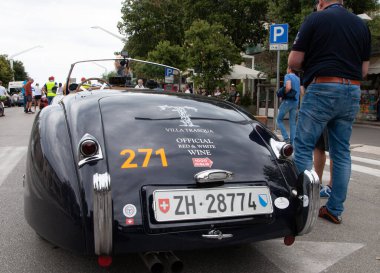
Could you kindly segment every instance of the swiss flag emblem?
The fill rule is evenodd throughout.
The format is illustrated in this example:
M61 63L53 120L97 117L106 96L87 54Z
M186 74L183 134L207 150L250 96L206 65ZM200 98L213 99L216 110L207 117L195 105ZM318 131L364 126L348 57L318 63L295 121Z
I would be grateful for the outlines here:
M134 219L132 218L127 218L126 221L126 225L134 225Z
M160 211L164 213L167 213L169 211L170 207L170 203L168 198L161 198L163 199L158 199L158 203Z

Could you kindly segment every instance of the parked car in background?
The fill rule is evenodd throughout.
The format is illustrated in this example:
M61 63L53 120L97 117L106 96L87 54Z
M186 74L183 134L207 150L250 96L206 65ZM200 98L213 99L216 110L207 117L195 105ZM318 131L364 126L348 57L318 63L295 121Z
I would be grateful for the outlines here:
M22 93L23 81L12 81L14 82L9 82L8 87L8 92L10 96L10 105L8 106L23 106L24 104L24 96ZM16 94L16 96L13 95Z

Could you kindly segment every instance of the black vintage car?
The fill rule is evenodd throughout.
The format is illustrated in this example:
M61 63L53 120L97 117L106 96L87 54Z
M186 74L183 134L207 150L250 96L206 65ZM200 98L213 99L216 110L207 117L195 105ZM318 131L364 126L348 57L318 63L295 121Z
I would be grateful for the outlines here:
M164 260L169 261L172 271L180 271L182 265L171 251L221 247L234 244L242 244L275 238L284 238L285 245L293 244L295 237L310 232L315 222L319 206L319 181L314 171L298 174L291 157L293 148L280 140L253 116L234 104L217 99L165 90L180 90L181 72L175 68L121 57L115 60L95 60L73 64L65 89L65 95L55 99L52 105L46 107L36 116L30 139L25 180L25 218L37 234L58 246L82 254L97 255L100 266L109 266L113 255L135 252L140 253L152 272L164 272ZM143 81L144 89L137 86L139 78Z

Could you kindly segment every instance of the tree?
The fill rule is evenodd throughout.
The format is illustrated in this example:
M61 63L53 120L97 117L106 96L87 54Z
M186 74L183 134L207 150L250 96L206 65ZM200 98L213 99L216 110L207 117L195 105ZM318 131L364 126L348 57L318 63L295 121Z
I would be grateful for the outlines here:
M207 21L211 24L220 24L224 26L222 33L230 37L235 45L243 52L248 45L255 45L263 42L266 32L263 25L265 21L268 7L267 4L267 0L184 0L183 4L186 10L185 21L185 28L189 28L193 21L198 19Z
M201 80L203 86L210 90L214 89L216 81L217 81L230 71L230 66L241 61L239 51L230 38L224 35L223 34L223 26L219 24L210 24L202 20L198 20L193 22L193 23L189 30L185 32L185 45L184 45L189 67L194 68L200 72L201 78L198 76L197 80Z
M164 40L168 41L173 45L182 45L184 40L183 17L185 11L180 0L137 0L133 1L125 1L122 6L122 22L117 23L119 30L128 37L128 39L124 49L127 50L132 57L137 57L146 58L149 52L155 49L159 42Z
M156 47L156 48L148 53L148 60L151 61L175 67L181 69L179 70L183 70L187 68L183 47L182 47L178 45L171 45L169 41L161 41Z
M24 81L28 76L27 72L25 70L24 64L20 61L15 60L13 64L14 76L15 81Z
M5 85L12 81L12 72L10 67L9 62L7 59L7 55L0 55L0 79L3 83Z

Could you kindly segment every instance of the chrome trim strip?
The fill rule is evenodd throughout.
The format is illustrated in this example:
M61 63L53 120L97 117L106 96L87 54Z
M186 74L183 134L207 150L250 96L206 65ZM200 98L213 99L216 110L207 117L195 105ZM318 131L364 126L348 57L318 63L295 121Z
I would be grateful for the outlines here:
M79 168L88 163L104 159L101 146L97 139L91 135L87 133L80 139L77 150L79 162L78 161L78 166ZM80 150L80 144L87 140L92 140L97 143L98 147L98 150L96 154L90 157L85 157L81 154Z
M304 174L304 178L303 182L304 190L304 196L298 198L302 199L304 208L308 207L307 210L307 215L305 223L303 229L299 233L299 235L303 235L309 233L312 229L316 222L318 215L320 203L320 194L319 192L320 184L318 176L314 170L309 171L305 169Z
M111 184L110 176L107 172L103 174L97 173L93 175L93 215L94 233L95 255L111 255L112 253L113 242L112 239L113 236L112 231L112 220L113 222L112 207Z
M216 169L212 169L210 170L206 170L198 173L194 175L194 178L197 183L202 183L219 182L228 180L232 179L233 175L234 175L233 172L225 170Z

